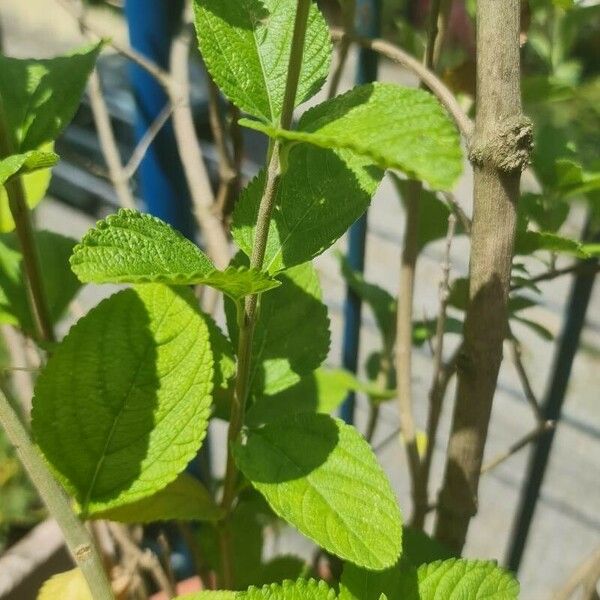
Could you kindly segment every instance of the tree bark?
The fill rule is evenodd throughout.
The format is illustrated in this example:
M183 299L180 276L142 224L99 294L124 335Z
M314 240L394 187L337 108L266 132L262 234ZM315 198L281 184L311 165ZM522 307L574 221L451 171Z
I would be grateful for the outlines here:
M477 113L469 158L474 166L474 213L471 237L470 284L470 300L465 319L463 350L459 359L457 393L443 485L439 498L435 536L453 550L460 553L464 545L470 521L477 511L477 492L492 403L502 357L502 346L507 324L507 307L521 172L528 163L531 146L531 125L522 113L520 90L520 60L519 33L520 0L477 0Z

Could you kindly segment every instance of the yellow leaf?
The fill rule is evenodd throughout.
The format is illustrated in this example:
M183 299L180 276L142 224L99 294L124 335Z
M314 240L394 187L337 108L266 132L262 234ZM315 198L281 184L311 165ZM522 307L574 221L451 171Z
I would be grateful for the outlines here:
M37 600L94 600L82 573L77 567L75 569L55 575L45 582L38 594Z

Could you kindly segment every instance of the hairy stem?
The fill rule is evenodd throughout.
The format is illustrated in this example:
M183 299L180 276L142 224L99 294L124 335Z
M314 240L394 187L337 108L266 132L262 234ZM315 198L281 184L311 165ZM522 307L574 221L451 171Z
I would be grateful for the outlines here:
M258 295L250 295L245 298L244 304L238 307L239 336L237 353L238 363L235 388L228 432L228 452L223 496L221 502L226 514L230 513L235 497L237 470L233 453L233 445L239 437L244 422L246 401L248 394L253 333L258 314ZM276 141L273 145L267 172L265 187L259 208L254 241L250 264L251 268L262 269L263 267L270 222L276 199L281 175L281 166L280 155L282 148L281 143ZM311 0L298 0L286 86L280 123L281 127L287 129L291 127L302 61ZM221 544L222 564L231 564L231 547L228 536L222 537ZM232 575L224 572L224 583L229 589L233 584Z
M52 343L55 339L46 293L42 279L38 251L35 241L30 211L26 201L25 193L20 177L14 177L4 184L8 198L9 209L15 223L16 231L22 253L28 289L28 294L39 340ZM9 156L14 152L0 97L0 160Z
M112 600L114 597L104 569L101 557L88 531L72 510L70 500L51 474L27 433L22 423L8 401L4 394L0 391L0 421L21 462L27 471L31 480L51 514L56 520L62 531L68 548L74 560L86 579L94 600Z
M507 309L521 172L528 162L531 143L531 126L522 114L520 93L519 0L480 0L477 4L477 116L470 154L474 169L474 213L471 237L470 279L469 302L465 320L463 350L459 360L457 393L442 489L439 498L435 536L452 550L460 553L464 545L470 521L477 511L477 498L479 481L492 404L502 357L502 347L507 327Z

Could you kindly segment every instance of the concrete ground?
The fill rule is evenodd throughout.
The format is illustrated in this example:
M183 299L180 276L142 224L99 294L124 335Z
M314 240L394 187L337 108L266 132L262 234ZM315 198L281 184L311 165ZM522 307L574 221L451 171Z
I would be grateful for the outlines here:
M600 386L600 289L596 288L588 314L582 346L575 362L565 405L520 576L523 600L542 600L551 597L553 591L600 543L600 406L597 399ZM480 491L480 511L471 528L466 551L466 556L504 559L528 453L525 449L482 479ZM5 50L10 56L48 55L76 45L80 39L76 28L58 6L48 11L48 0L0 0L0 17L3 22ZM404 216L391 182L385 179L372 205L369 218L366 278L395 294ZM485 458L494 457L532 428L534 421L512 363L507 358L502 365ZM335 258L328 252L316 261L332 322L332 345L328 363L337 366L340 361L344 287ZM441 273L442 243L437 241L426 248L418 263L415 306L416 318L435 315L437 310L437 288ZM542 397L551 370L555 343L545 341L527 329L518 326L514 329L523 343L523 358L535 392ZM527 311L526 316L541 323L557 336L560 332L571 282L567 277L541 285L543 297L539 305ZM79 238L90 225L92 220L50 198L38 210L38 225ZM413 380L416 418L420 428L424 428L432 365L430 352L425 348L415 351ZM382 449L378 454L396 489L401 506L409 507L408 479L405 455L396 440ZM438 488L442 472L452 400L451 392L445 406L433 465L432 494ZM361 365L371 351L377 348L378 336L372 316L367 308L364 312L361 339ZM465 238L456 238L452 253L452 278L466 275L468 264L468 244ZM384 405L375 445L398 428L398 416L395 403ZM87 286L77 300L82 307L88 308L110 292L109 288ZM471 177L468 170L455 192L468 213L471 203ZM272 541L278 547L306 551L307 545L294 535ZM404 73L387 63L382 65L381 79L389 81L408 81ZM105 15L102 19L104 30L118 37L123 36L122 28ZM364 427L366 412L365 402L358 401L358 427ZM581 225L581 215L576 208L569 225L575 233ZM216 430L212 443L222 447L221 435ZM350 82L353 70L350 64L344 81ZM343 238L336 246L343 250L346 242ZM448 347L457 342L449 336Z

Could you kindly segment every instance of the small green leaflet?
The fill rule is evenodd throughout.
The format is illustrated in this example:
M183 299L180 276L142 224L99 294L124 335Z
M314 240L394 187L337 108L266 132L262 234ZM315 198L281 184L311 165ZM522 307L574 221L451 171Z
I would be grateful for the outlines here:
M33 234L39 252L42 277L52 321L57 323L82 285L69 269L69 258L76 241L53 232L45 231L38 231ZM16 235L12 233L0 236L0 322L16 325L28 335L33 336L35 331L34 321L30 311L22 264L22 257Z
M269 231L265 259L265 270L272 273L312 260L332 245L366 211L384 173L373 165L371 161L346 150L327 150L301 143L291 148L288 155L288 168L281 178ZM243 192L233 214L232 234L239 247L249 257L253 246L258 209L265 185L264 170L251 182Z
M329 320L326 307L321 300L321 291L318 276L310 262L290 269L279 276L282 286L261 297L259 317L253 336L252 364L250 375L250 386L255 395L274 394L299 382L301 378L318 368L327 356L330 344ZM229 333L233 344L237 344L238 336L237 316L236 307L228 301L225 306Z
M194 0L195 22L199 45L204 62L212 77L222 91L243 111L268 122L276 123L281 114L287 76L297 0L239 0L227 2L220 0ZM331 44L327 24L315 4L312 4L310 12L296 101L297 105L311 98L322 86L328 74L331 60Z
M417 568L402 559L395 567L379 573L358 568L350 564L345 565L340 585L339 600L379 600L382 591L389 599L416 600L438 600L450 598L459 598L463 600L517 600L519 595L519 585L513 575L497 566L494 562L451 558L446 560L421 565Z
M178 478L156 493L132 503L123 505L94 514L94 519L107 519L113 521L128 523L148 523L171 520L184 521L216 521L223 517L223 510L217 506L206 488L196 479L190 475L182 473Z
M240 469L253 485L266 499L273 510L302 533L333 554L367 568L378 570L384 569L396 563L400 553L402 533L400 512L388 479L379 465L369 445L356 429L326 415L302 413L248 432L245 444L237 444L234 449L235 458Z
M511 573L497 566L495 562L474 560L466 560L453 558L445 561L440 561L420 566L418 570L419 592L419 600L436 600L440 598L463 598L467 600L517 600L519 595L519 584Z
M4 184L13 177L36 171L40 169L49 168L55 165L59 159L58 155L53 152L48 152L37 150L33 150L23 154L13 155L0 161L0 184Z
M37 149L42 145L54 141L73 117L78 106L89 75L93 68L104 42L84 47L67 56L60 56L49 59L16 59L0 55L0 96L5 119L12 137L11 145L18 154Z
M55 351L37 381L33 402L32 427L35 440L61 480L72 493L86 516L135 502L156 493L174 480L196 454L205 436L210 411L213 382L213 356L209 341L209 329L191 290L155 284L147 284L120 292L103 301L76 324Z
M19 172L21 182L28 207L33 208L43 199L50 182L51 174L51 168L40 168L35 169L25 172L22 168ZM0 232L4 233L12 231L15 225L9 206L7 192L4 185L0 185ZM46 158L39 158L42 156L47 157L47 162L50 163L50 157L58 156L53 153L53 143L49 142L40 146L38 150L30 151L37 156L35 162L40 163L46 161ZM11 156L4 167L6 176L14 167L14 163L10 161ZM25 155L16 155L19 156L24 156L30 153L25 153Z
M230 267L223 271L217 270L207 256L194 244L158 218L129 209L121 209L116 213L99 222L88 232L74 250L71 260L71 267L81 281L97 283L140 283L153 282L184 286L199 284L205 284L220 290L237 301L247 295L266 291L281 285L278 281L259 271L242 267L238 268Z
M178 597L174 600L335 600L336 596L335 591L328 587L324 581L320 581L300 579L296 581L286 581L281 584L274 584L266 585L261 588L252 587L248 591L240 592L221 591L211 592L202 592Z
M436 99L426 91L385 83L373 83L356 87L347 93L327 101L307 111L300 120L297 130L285 130L248 119L241 119L240 124L259 130L272 137L285 140L304 142L325 148L346 148L369 159L382 168L397 169L411 177L425 182L434 189L451 189L462 171L463 165L459 136L453 122Z

